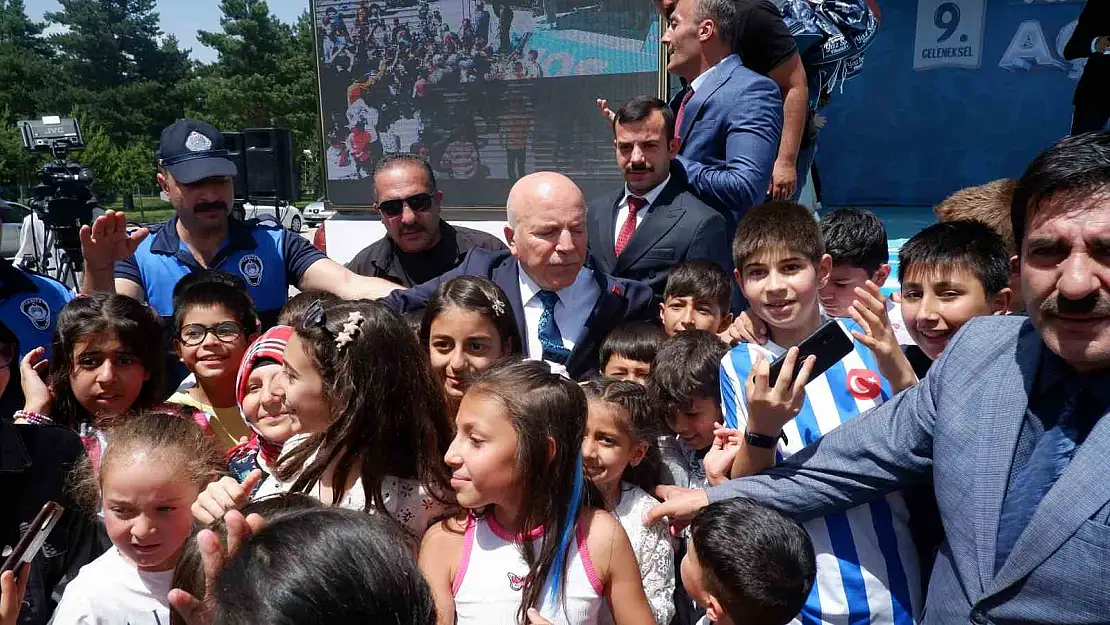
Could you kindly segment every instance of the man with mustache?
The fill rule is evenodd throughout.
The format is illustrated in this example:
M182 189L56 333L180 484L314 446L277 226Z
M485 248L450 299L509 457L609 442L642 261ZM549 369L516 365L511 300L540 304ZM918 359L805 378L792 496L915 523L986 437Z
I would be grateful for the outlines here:
M470 249L480 248L495 252L505 250L505 244L494 236L481 231L449 224L441 218L443 194L437 188L434 172L426 160L412 154L393 154L379 161L374 172L375 199L374 210L378 212L388 235L360 251L346 266L358 275L381 278L405 287L411 287L433 279L456 267Z
M245 222L229 218L234 195L232 178L238 173L224 146L222 132L204 121L183 119L165 128L161 134L157 180L176 211L166 223L127 234L126 215L111 210L80 231L84 262L83 293L115 292L148 302L165 321L173 319L172 294L179 279L197 269L214 269L238 275L246 282L264 328L272 325L287 299L290 284L302 290L321 290L349 299L379 296L387 292L367 277L358 276L328 258L299 235L274 224L253 220Z
M1013 624L1034 622L1105 623L1110 612L1110 558L1110 480L1106 480L1106 460L1110 449L1110 365L1110 131L1067 137L1036 158L1019 180L1011 206L1011 221L1018 253L1014 261L1029 316L982 316L965 323L921 382L885 404L846 423L772 469L703 491L669 490L666 501L647 514L645 524L666 516L678 524L709 502L734 497L748 497L802 521L839 514L891 492L920 484L935 491L945 534L929 582L923 623ZM789 379L747 406L751 414L782 424L794 417Z
M598 269L616 277L644 282L653 288L656 299L661 301L670 269L681 261L699 259L710 260L730 272L732 265L724 217L695 197L671 172L671 163L678 150L678 141L674 136L674 114L664 101L651 96L639 96L628 102L616 112L612 121L616 159L625 181L624 188L589 202L589 253Z

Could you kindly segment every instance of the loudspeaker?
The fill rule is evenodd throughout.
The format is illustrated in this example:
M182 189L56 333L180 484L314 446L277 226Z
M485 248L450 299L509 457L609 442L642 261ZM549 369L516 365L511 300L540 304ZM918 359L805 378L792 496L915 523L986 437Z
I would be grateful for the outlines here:
M246 189L247 177L247 169L245 155L245 139L242 132L223 132L224 147L229 151L229 160L235 163L237 170L237 175L233 178L234 194L234 199L238 201L244 201L247 197Z
M290 130L278 128L244 129L246 172L246 198L269 198L291 202L296 200L296 188L297 178L294 164L292 135Z

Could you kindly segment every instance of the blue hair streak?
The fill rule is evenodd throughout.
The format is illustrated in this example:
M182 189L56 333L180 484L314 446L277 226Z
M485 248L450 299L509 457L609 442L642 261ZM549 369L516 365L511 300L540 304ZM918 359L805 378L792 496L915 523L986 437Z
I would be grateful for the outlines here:
M576 458L573 480L574 485L559 541L559 547L549 575L548 591L543 603L543 607L556 604L562 592L561 588L565 572L566 558L570 543L574 536L577 517L580 510L585 488L585 482L582 457L580 452ZM541 609L541 613L545 612Z

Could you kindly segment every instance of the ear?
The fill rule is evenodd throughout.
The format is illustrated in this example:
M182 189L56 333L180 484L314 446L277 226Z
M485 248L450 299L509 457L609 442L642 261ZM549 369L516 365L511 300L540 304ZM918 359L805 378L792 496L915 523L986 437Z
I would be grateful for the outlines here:
M1020 284L1021 275L1020 270L1021 265L1019 256L1014 255L1009 258L1009 279L1012 285L1015 283Z
M715 596L711 594L707 594L706 609L706 613L710 621L714 623L722 622L726 620L728 616L723 607Z
M178 356L179 360L183 360L183 353L184 345L179 339L175 338L172 340L174 353Z
M633 449L629 459L629 465L636 468L643 460L649 448L649 443L642 441L638 443Z
M704 19L698 26L698 40L702 42L708 41L713 36L717 30L716 25L712 20Z
M673 136L667 144L669 157L673 160L679 153L681 145L681 139L677 136ZM674 135L676 135L681 131L676 126Z
M824 254L821 258L816 267L816 271L817 285L819 289L826 287L831 272L832 262L831 256L828 254Z
M518 254L517 247L514 238L514 230L510 226L506 225L504 229L505 240L508 244L509 249L513 256L517 256Z
M738 286L742 286L741 272L739 268L735 268L733 272L733 276L735 281Z
M443 192L437 189L433 195L433 204L437 209L441 207L443 198Z
M872 281L881 288L885 283L889 276L891 271L891 266L887 263L882 263L873 276Z
M665 324L664 311L665 313L665 302L661 302L659 305L659 317L661 322Z
M156 180L158 184L162 190L168 193L169 191L169 185L171 178L167 174L161 173L156 173Z
M1002 289L994 295L988 297L988 305L993 315L1007 315L1013 313L1013 292L1011 288L1007 287Z
M715 332L719 334L726 331L732 324L734 320L733 314L731 312L727 312L722 318L721 322Z

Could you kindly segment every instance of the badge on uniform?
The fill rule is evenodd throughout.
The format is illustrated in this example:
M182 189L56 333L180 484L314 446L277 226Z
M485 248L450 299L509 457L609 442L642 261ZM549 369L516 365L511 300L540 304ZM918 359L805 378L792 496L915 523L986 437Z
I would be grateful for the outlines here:
M51 315L50 308L47 302L41 298L35 297L25 299L20 305L20 308L23 313L31 322L36 329L43 331L49 329Z
M257 287L261 284L263 273L263 265L262 260L256 255L250 254L243 257L239 262L239 271L250 286Z

